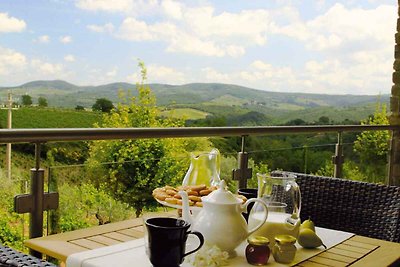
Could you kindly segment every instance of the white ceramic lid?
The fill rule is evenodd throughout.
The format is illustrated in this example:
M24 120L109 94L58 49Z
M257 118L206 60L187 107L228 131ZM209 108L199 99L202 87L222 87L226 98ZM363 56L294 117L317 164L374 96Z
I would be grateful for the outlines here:
M208 195L204 197L202 197L202 201L205 202L219 204L238 204L242 203L242 200L238 198L228 190L227 189L226 182L222 179L219 184L219 188Z

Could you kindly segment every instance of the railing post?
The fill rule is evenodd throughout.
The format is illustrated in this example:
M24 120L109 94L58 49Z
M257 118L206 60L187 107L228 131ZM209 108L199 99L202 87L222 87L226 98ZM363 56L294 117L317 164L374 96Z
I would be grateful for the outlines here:
M338 142L335 147L335 156L332 157L332 161L334 165L334 177L339 178L343 177L342 176L342 173L344 160L343 151L342 136L342 132L338 132Z
M239 185L238 183L239 188L246 188L247 186L247 179L251 178L252 176L252 169L248 167L248 153L244 151L245 143L245 137L247 136L242 136L242 139L241 152L238 152L238 169L234 169L232 172L232 176L234 180L239 180Z
M41 144L36 142L35 147L35 168L31 168L31 190L30 194L24 194L18 195L14 197L14 208L15 212L20 213L30 213L29 238L34 238L43 236L43 211L58 208L59 198L58 193L44 193L44 169L40 169L40 156ZM38 252L30 249L30 254L41 259L42 255Z

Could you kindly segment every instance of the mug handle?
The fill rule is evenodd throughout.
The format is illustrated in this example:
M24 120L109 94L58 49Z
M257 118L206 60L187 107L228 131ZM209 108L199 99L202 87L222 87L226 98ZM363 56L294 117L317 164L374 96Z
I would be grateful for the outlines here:
M254 198L247 200L247 201L244 205L244 209L246 210L249 203L253 202L257 202L263 206L264 210L265 211L264 216L260 223L256 226L252 228L254 229L249 230L247 236L251 235L253 233L261 227L265 222L267 218L268 214L268 209L266 204L261 200L256 198Z
M204 243L204 239L203 235L199 232L195 231L189 231L188 234L192 234L197 236L200 242L200 245L195 249L191 251L184 254L183 257L183 258L197 251L202 247Z

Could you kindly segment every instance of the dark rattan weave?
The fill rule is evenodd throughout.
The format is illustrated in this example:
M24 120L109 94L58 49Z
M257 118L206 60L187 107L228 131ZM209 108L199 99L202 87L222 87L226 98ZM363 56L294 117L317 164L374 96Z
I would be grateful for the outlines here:
M56 267L56 265L50 263L39 259L29 255L23 254L25 253L18 252L8 247L0 245L0 267Z
M317 176L305 174L280 171L274 171L272 175L281 176L288 173L298 176L296 180L300 187L302 201L301 208L301 217L302 221L310 217L314 221L317 226L350 232L364 236L396 242L400 242L400 187L396 186L388 186L336 178Z

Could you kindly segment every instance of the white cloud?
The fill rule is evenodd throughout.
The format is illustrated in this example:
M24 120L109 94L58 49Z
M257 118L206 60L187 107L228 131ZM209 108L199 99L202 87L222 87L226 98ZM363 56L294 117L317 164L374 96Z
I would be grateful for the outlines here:
M175 84L182 84L186 82L185 77L186 75L182 72L173 68L165 66L155 64L151 64L146 67L147 71L148 83L164 83L177 85ZM141 81L141 75L138 71L126 77L127 81L132 83Z
M182 4L176 1L169 0L166 0L162 1L161 5L163 9L163 10L167 16L172 18L175 19L182 19L183 15L182 6Z
M65 61L68 62L74 62L75 61L75 57L73 55L69 54L70 55L66 55L64 58Z
M0 75L8 75L13 73L14 72L24 69L27 63L27 59L26 59L25 55L22 54L11 49L4 48L0 46Z
M11 17L7 14L9 13L0 13L0 33L3 32L3 33L12 32L20 32L26 29L26 24L24 20L21 20L14 17Z
M112 33L114 30L114 25L111 23L107 23L103 25L87 25L87 28L92 31L100 33L104 33L104 32L108 33Z
M393 42L393 29L395 29L396 17L396 6L382 5L373 9L347 8L344 5L337 3L329 9L324 14L320 15L315 18L308 21L295 21L286 25L276 27L274 32L290 36L304 42L307 48L311 50L322 51L330 49L342 49L341 51L347 50L350 45L357 44L361 49L371 47L375 48L388 45Z
M40 36L37 38L37 42L42 43L49 43L50 41L50 37L47 35L41 35L43 36Z
M59 39L60 42L65 44L73 42L72 41L72 37L70 36L61 36Z
M37 59L32 59L30 64L32 68L38 70L38 73L44 75L54 75L54 76L59 74L62 73L63 67L61 64L54 64Z
M112 0L114 1L106 0L77 0L75 4L79 8L84 10L93 11L99 11L111 13L119 13L135 15L144 15L150 13L157 12L160 8L159 4L157 0Z
M115 67L113 69L107 72L106 71L106 76L110 78L113 78L117 75L118 69L119 68Z

